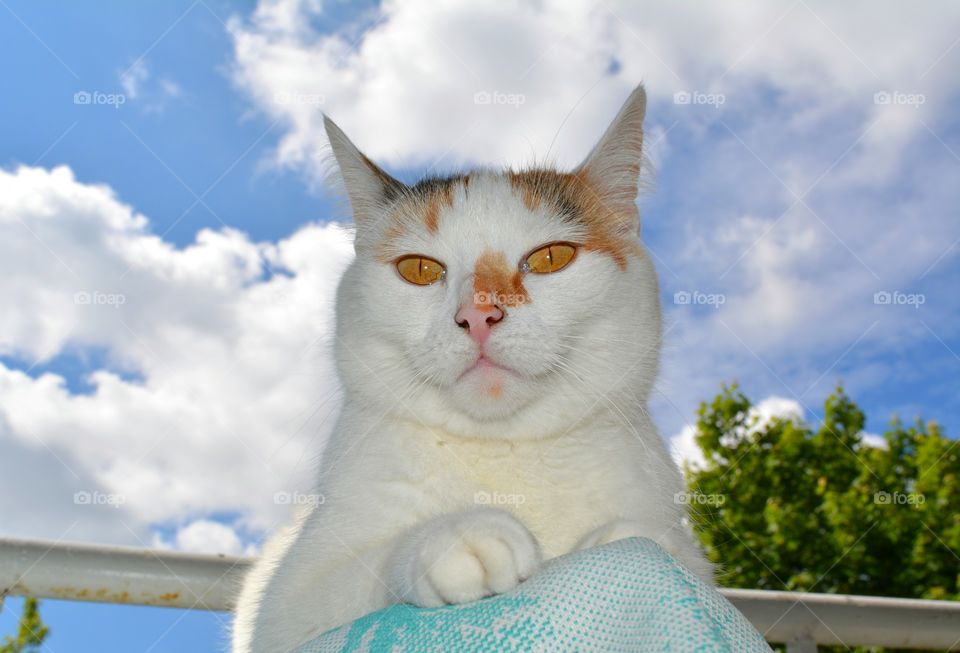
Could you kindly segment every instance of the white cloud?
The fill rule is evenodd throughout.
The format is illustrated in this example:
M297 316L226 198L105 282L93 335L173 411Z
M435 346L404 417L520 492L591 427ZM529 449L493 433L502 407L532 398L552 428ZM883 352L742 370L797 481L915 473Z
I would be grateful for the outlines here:
M0 271L4 304L17 308L0 312L0 353L35 364L90 347L105 351L107 364L90 375L91 393L73 394L59 376L48 372L36 378L0 364L0 437L18 459L43 457L44 468L30 473L64 481L33 495L17 491L18 476L0 475L1 494L20 497L12 516L5 514L4 527L59 537L72 521L80 520L70 536L85 539L146 538L148 525L178 522L183 516L232 511L243 516L238 525L253 530L269 528L287 516L288 507L272 503L275 492L306 488L317 445L324 438L337 389L328 355L335 284L352 255L351 235L338 225L308 225L280 243L256 243L236 230L200 231L194 243L180 250L150 233L147 219L119 201L108 187L78 182L66 166L51 170L25 167L0 173ZM30 514L59 514L57 532L32 528ZM76 490L102 497L78 505L72 501Z
M175 549L188 552L203 553L216 553L230 555L253 555L256 551L255 547L249 545L245 546L234 528L221 522L203 519L193 521L177 530L171 542L158 535L154 537L152 544L155 548L169 549Z
M136 61L127 69L120 74L120 81L126 98L132 100L137 98L140 92L141 86L148 79L150 75L146 65L142 59Z
M901 3L823 5L748 3L701 6L695 13L667 3L591 2L540 3L522 2L484 3L450 0L439 5L427 0L384 1L368 30L349 25L324 34L310 27L323 14L323 3L298 0L263 0L248 20L233 18L229 24L235 42L235 80L264 112L290 125L278 153L281 162L311 165L311 156L325 145L317 103L277 99L315 98L375 156L392 163L430 164L442 157L444 165L463 161L516 162L545 155L567 113L582 100L553 150L567 164L581 157L629 89L642 79L657 103L672 103L676 92L723 93L726 108L745 113L757 110L763 90L779 95L792 114L779 128L786 134L815 127L841 111L866 124L879 116L886 124L865 141L864 159L888 161L921 126L915 121L899 120L872 100L878 91L929 92L926 109L948 105L941 83L951 77L950 65L933 65L956 38L948 14L960 14L958 6L943 2L923 13ZM476 104L475 93L503 92L502 103ZM818 170L798 171L790 181L809 184ZM509 101L509 95L522 95L522 103ZM892 50L889 42L896 41L902 49Z
M151 83L152 74L145 59L138 59L125 70L121 72L119 78L126 100L132 101L137 100L145 111L149 113L159 113L163 111L169 101L179 98L183 95L183 88L175 81L166 77L157 78Z
M789 420L799 424L805 421L805 411L802 405L796 400L779 396L769 396L751 407L747 415L748 433L753 433L762 430L774 419ZM702 469L707 463L696 440L696 426L687 423L679 432L668 439L672 457L680 468L687 466L694 469ZM732 446L736 443L728 438L725 444ZM733 435L734 438L743 438L747 433Z
M164 79L159 80L159 85L161 93L166 96L172 98L177 98L181 96L183 92L182 87L176 82L172 80L164 78Z
M696 427L689 424L684 426L679 433L669 438L669 443L671 455L674 461L680 468L689 467L695 469L700 469L704 468L706 464L706 460L700 448L695 439L696 433Z
M956 238L957 161L941 143L945 112L959 91L950 52L959 5L946 3L920 9L900 3L702 5L693 13L665 3L494 3L387 1L365 23L321 33L316 27L322 4L315 0L263 0L250 18L229 21L235 47L233 78L258 110L286 125L276 160L316 177L324 145L320 110L327 111L371 154L393 166L450 168L477 162L497 165L550 157L569 165L581 158L634 83L644 79L651 95L649 139L666 180L659 190L670 210L645 216L666 290L725 294L720 309L667 305L668 332L659 401L676 456L691 460L697 453L691 428L679 428L723 380L741 379L754 396L774 395L756 410L799 417L856 360L852 382L868 386L893 376L895 362L873 356L930 336L912 312L872 304L876 290L910 289ZM15 310L0 310L0 354L34 363L93 350L105 352L106 363L91 376L92 393L72 394L54 373L35 378L0 363L0 497L6 533L111 540L149 539L150 524L181 525L167 545L238 550L239 533L273 526L288 510L273 503L274 493L303 487L337 401L328 349L335 280L352 254L348 234L340 227L309 225L280 242L254 242L236 229L205 230L180 249L150 232L148 219L120 201L107 186L77 182L69 169L22 168L0 174L0 298ZM145 62L120 80L130 98L178 97L183 90L168 78L151 78ZM959 299L946 285L929 287L924 324L950 329ZM723 108L673 104L679 91L724 94ZM874 103L875 92L924 93L920 107ZM76 504L75 492L102 493L104 503ZM214 513L239 515L228 526L207 518ZM46 479L41 489L21 491L36 476ZM816 182L803 204L787 208ZM476 93L490 93L490 103L476 103Z
M749 420L752 432L763 430L773 419L777 419L801 423L805 417L805 411L801 404L794 399L777 396L771 396L761 401L751 408Z
M861 432L860 434L862 445L873 448L886 449L888 445L885 439L882 435L866 432Z
M806 412L803 406L794 399L774 395L764 399L750 408L747 420L749 433L759 432L774 419L790 421L802 425L806 419ZM676 464L682 468L703 469L707 463L696 440L696 427L692 424L687 424L677 433L668 439L671 455ZM867 447L884 449L888 446L882 435L862 431L860 435L862 444ZM724 444L732 445L736 443L729 438ZM746 434L741 433L734 437L742 437Z
M915 314L873 305L875 291L911 288L959 235L951 211L960 199L956 184L957 160L943 145L960 85L955 75L955 30L960 5L940 1L923 9L895 2L812 4L746 3L698 6L696 13L668 3L588 2L431 3L426 0L387 1L352 25L321 28L324 8L320 2L264 0L250 17L229 20L235 48L233 79L262 113L287 125L276 152L277 163L319 176L325 144L320 112L327 111L374 157L396 167L451 169L460 165L520 163L549 157L569 166L581 158L632 86L643 79L650 95L649 140L667 182L657 190L670 213L645 215L668 295L679 290L725 294L726 304L706 313L668 306L668 321L678 323L668 336L658 412L674 433L702 398L712 396L721 380L747 379L756 394L787 393L807 405L830 390L841 373L860 390L884 378L849 370L859 355L861 368L902 345L932 339ZM946 340L958 300L946 284L927 278L936 300L927 303L923 317ZM722 107L674 104L678 91L723 94ZM500 101L477 104L475 93L500 91ZM956 257L946 256L938 269L945 269Z

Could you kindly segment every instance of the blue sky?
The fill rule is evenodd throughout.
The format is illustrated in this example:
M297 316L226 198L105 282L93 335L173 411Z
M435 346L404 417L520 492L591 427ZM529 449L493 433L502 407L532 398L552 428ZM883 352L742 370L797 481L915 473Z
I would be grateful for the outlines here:
M885 3L867 14L866 5L707 6L694 15L663 6L603 5L484 7L455 2L439 13L418 0L387 5L294 1L59 4L5 0L0 5L0 70L6 83L0 110L0 299L7 308L0 324L0 472L14 501L0 502L0 534L244 552L288 514L273 496L305 486L337 400L326 347L333 286L349 255L349 234L328 223L342 218L341 204L324 191L321 111L328 111L364 149L405 180L431 170L528 162L547 155L566 166L581 158L634 84L643 79L650 94L647 144L657 172L655 189L641 200L645 240L658 261L669 332L653 411L664 435L679 447L699 401L734 379L754 398L790 401L814 421L825 395L841 380L868 415L867 432L880 433L891 416L936 418L953 438L960 428L960 333L958 326L960 123L956 70L959 54L946 3L919 12ZM51 651L210 651L223 643L223 615L47 601L43 613L52 626ZM79 508L68 499L78 490L123 496L122 508ZM123 94L121 105L74 103L75 93ZM722 305L677 303L677 295L722 297ZM8 632L18 601L0 615L0 632ZM110 296L124 298L118 308L96 303ZM477 104L476 93L491 93L495 101Z
M251 112L249 104L236 93L227 74L232 44L222 21L235 12L249 11L254 3L204 2L137 3L107 2L94 11L81 5L58 6L54 13L46 3L8 3L30 30L5 10L3 24L3 76L15 90L3 105L3 165L36 162L49 167L68 163L81 181L109 183L122 199L151 217L154 231L179 246L192 241L199 227L219 227L222 219L260 239L291 233L299 223L325 215L323 199L309 192L295 175L264 172L260 164L276 142L277 125ZM151 69L136 108L124 106L114 110L71 103L77 90L123 93L120 76L138 61ZM183 91L178 98L165 97L158 83L162 78L176 83ZM201 194L205 205L194 203ZM142 106L155 102L156 109Z
M303 221L320 219L327 211L326 199L306 187L296 175L265 171L261 163L275 143L268 120L250 113L248 104L237 95L224 71L230 60L231 41L221 21L233 12L249 10L254 3L194 2L103 3L93 12L89 5L10 2L0 9L0 69L10 91L2 106L0 166L69 164L80 180L110 184L121 198L151 217L153 230L179 246L191 242L200 227L221 227L220 219L259 238L276 238L290 233ZM167 652L223 650L230 615L195 611L118 606L49 600L43 603L42 614L52 629L47 651L142 651ZM157 77L167 76L184 90L181 98L162 100L157 111L114 109L73 104L72 97L79 90L122 93L119 75L144 54ZM103 352L84 347L35 366L33 372L53 371L64 375L72 392L90 391L83 376L105 363ZM11 633L23 601L9 598L0 617L0 633ZM34 362L4 356L5 365L27 368ZM205 205L195 205L195 195L203 195Z

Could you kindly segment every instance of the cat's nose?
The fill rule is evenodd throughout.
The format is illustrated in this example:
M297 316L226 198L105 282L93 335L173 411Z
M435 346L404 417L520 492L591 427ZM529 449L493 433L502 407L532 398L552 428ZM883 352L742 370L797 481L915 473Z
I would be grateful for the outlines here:
M460 307L454 318L458 326L467 330L471 338L482 346L488 338L492 327L503 319L505 314L499 307L492 303L482 304L471 303Z

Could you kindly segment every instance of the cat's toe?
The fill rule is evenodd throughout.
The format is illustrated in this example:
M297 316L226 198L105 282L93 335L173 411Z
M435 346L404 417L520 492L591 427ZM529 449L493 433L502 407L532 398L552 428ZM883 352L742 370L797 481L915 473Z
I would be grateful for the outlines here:
M534 537L527 529L508 513L490 510L473 513L467 518L450 520L424 540L418 553L414 573L414 591L410 597L415 604L427 607L448 603L462 603L509 591L535 572L541 561L540 549Z

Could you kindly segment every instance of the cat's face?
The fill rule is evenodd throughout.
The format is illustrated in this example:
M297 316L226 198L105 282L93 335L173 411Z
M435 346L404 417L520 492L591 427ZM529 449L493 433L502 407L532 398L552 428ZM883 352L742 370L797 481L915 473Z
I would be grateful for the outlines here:
M632 398L642 404L655 372L660 331L655 274L637 237L638 219L635 203L642 137L643 95L634 95L586 162L571 174L542 170L513 173L475 172L465 176L426 180L410 188L392 179L359 153L333 124L327 126L357 219L357 258L344 277L338 300L338 361L346 387L360 399L435 426L474 436L539 437L589 415L593 406Z

